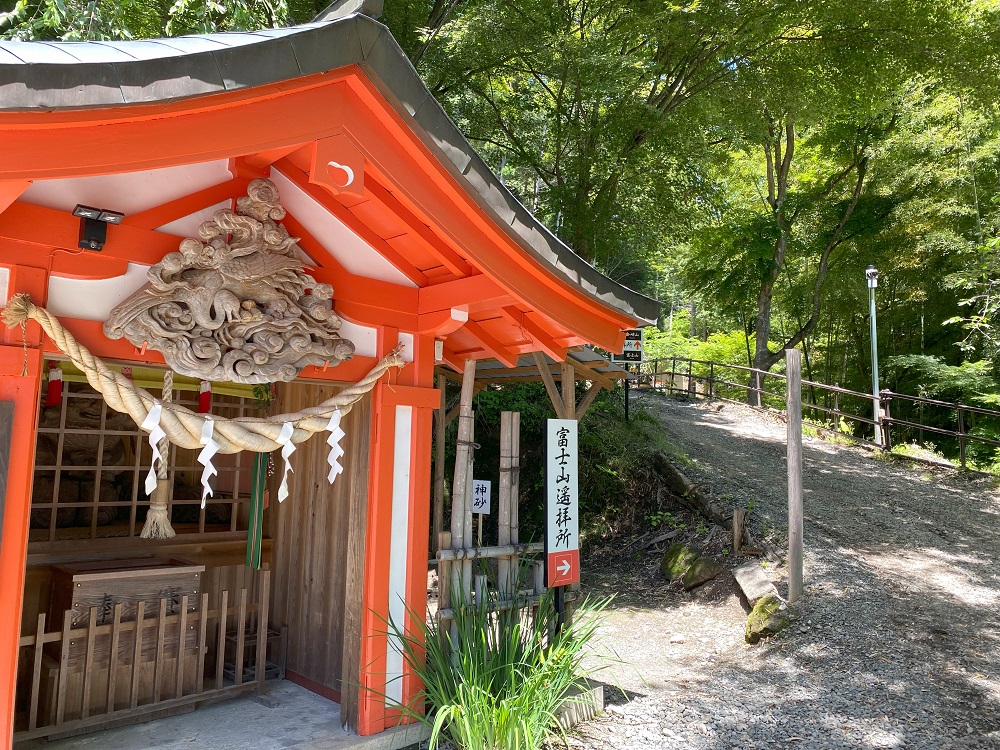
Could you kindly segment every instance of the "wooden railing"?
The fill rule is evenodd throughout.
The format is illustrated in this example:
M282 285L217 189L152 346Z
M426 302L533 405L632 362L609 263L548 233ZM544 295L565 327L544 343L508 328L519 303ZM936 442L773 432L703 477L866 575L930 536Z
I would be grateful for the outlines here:
M73 609L62 613L61 624L50 630L45 613L38 616L36 632L20 637L19 680L14 740L21 740L70 733L100 724L121 722L155 712L163 712L218 697L255 690L262 694L267 670L269 570L260 571L254 593L243 587L230 599L230 591L222 591L216 608L209 608L210 595L159 598L154 606L139 600L133 619L123 620L123 603L118 603L109 608L91 607L86 625L73 628Z
M858 442L889 451L894 443L912 443L923 447L928 445L927 434L942 436L956 448L961 467L967 467L969 443L1000 448L1000 412L979 407L882 390L879 396L803 379L803 422L838 433ZM676 357L644 361L638 369L638 385L664 392L742 403L785 412L785 390L772 391L764 387L768 379L785 380L785 375L738 365ZM882 444L876 442L876 423L881 427ZM954 429L941 425L954 425Z

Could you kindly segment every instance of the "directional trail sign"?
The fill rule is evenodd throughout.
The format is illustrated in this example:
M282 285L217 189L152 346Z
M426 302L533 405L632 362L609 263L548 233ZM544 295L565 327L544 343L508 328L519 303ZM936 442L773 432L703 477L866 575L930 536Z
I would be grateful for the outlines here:
M643 333L642 329L631 329L624 332L626 337L621 354L611 354L611 361L622 363L643 362Z
M547 449L546 481L547 511L546 536L546 579L548 587L566 586L580 581L580 569L578 523L578 457L577 420L549 419L547 423L546 445Z

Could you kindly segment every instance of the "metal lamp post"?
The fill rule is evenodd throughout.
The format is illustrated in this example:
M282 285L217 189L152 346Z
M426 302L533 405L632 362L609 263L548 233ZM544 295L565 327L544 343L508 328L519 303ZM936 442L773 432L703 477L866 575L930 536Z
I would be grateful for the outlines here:
M874 429L875 443L879 446L883 445L881 423L881 414L879 396L879 381L877 347L877 333L875 299L875 290L877 286L879 271L871 264L866 270L866 279L869 292L871 356L872 362L872 393L874 398L873 403Z

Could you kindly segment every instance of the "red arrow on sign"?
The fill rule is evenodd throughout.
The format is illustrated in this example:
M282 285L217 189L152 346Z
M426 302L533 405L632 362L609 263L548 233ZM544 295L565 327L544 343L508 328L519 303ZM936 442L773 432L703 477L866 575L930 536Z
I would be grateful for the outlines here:
M547 560L547 587L564 586L580 582L579 550L570 550L566 551L549 553Z

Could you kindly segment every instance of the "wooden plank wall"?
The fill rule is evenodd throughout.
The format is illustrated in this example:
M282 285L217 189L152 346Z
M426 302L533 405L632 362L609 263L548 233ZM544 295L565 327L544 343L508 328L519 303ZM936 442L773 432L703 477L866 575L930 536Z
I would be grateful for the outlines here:
M321 433L298 447L291 460L294 473L290 475L288 498L280 506L273 497L270 504L270 534L273 540L271 567L273 571L271 621L274 627L288 626L287 669L332 690L340 692L343 675L346 586L348 572L349 514L351 507L366 506L371 397L366 395L343 419L344 471L331 488L327 481L328 433ZM280 386L277 412L286 413L313 406L335 394L340 388L320 384L291 383ZM276 473L282 469L278 457Z

